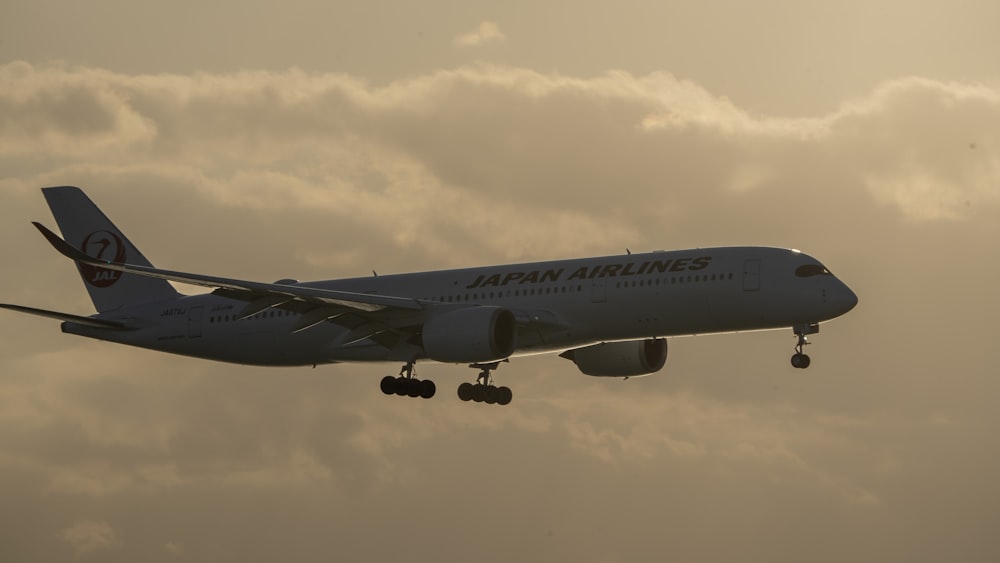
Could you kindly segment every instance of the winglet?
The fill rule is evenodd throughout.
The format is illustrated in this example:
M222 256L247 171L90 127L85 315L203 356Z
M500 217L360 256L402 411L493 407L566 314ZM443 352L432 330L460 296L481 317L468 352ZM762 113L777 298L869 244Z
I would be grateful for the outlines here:
M74 248L60 237L43 225L38 222L31 222L56 250L65 256L73 260L89 264L102 264L103 262L93 258Z

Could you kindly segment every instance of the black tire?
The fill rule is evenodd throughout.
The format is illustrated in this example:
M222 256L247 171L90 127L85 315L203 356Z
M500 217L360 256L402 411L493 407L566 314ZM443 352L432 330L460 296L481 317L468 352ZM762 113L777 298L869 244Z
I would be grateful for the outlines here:
M484 393L483 402L490 404L496 404L498 401L498 389L491 385L489 386L485 386Z
M471 400L475 402L483 402L485 397L485 386L481 384L474 384L472 390L472 395Z
M463 383L458 386L458 397L464 402L472 400L473 396L473 384L466 382Z
M402 376L395 378L394 386L395 384L394 393L398 396L406 396L408 393L408 388L407 379Z
M801 353L797 353L792 356L791 361L792 366L798 369L804 369L810 366L811 360L809 356Z
M386 395L391 395L395 393L396 387L396 379L392 376L386 376L381 380L380 387L381 391Z
M509 404L512 400L512 392L510 388L503 386L498 389L497 398L497 404L504 406Z
M430 380L425 380L419 382L419 395L421 398L428 399L432 398L436 392L436 386L434 382Z

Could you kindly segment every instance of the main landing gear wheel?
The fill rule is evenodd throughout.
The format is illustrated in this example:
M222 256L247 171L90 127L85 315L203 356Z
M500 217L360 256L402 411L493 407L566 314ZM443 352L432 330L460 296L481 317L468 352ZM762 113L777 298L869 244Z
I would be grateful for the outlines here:
M380 388L383 393L387 395L407 396L413 398L420 397L426 399L432 398L436 392L436 386L432 380L420 380L415 377L415 371L414 364L411 362L402 367L399 376L395 377L391 376L385 376L380 383Z
M458 388L458 397L463 401L468 401L505 406L512 401L512 391L507 386L498 387L494 386L490 372L498 367L499 361L488 364L471 364L470 367L481 369L475 384L464 382Z
M794 368L801 369L808 368L811 363L810 357L803 352L804 346L810 344L806 335L819 333L819 325L816 323L809 324L796 325L793 327L794 333L799 339L795 347L795 353L791 358L791 364Z

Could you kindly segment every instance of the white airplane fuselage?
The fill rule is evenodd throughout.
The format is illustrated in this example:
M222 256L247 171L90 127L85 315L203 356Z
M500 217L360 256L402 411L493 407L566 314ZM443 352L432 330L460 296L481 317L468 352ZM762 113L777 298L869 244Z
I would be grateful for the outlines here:
M858 301L854 293L813 258L799 251L767 247L722 247L483 267L302 283L296 286L411 298L441 310L465 308L476 305L496 307L517 311L518 325L514 355L573 349L601 342L684 335L794 327L828 320L848 312ZM124 322L135 330L117 331L64 321L64 332L182 355L248 365L310 365L349 361L411 362L425 358L420 343L402 339L387 345L369 338L353 339L372 332L322 321L302 330L303 315L288 307L268 308L246 318L239 318L247 302L207 293L105 311L94 318ZM424 320L420 309L391 312L394 325L420 325Z

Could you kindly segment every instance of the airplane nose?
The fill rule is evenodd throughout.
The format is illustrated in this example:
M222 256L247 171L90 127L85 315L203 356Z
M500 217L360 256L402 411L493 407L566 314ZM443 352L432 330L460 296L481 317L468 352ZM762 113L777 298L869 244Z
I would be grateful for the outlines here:
M835 301L842 314L846 313L854 308L859 302L858 296L845 284L841 282L835 297Z

